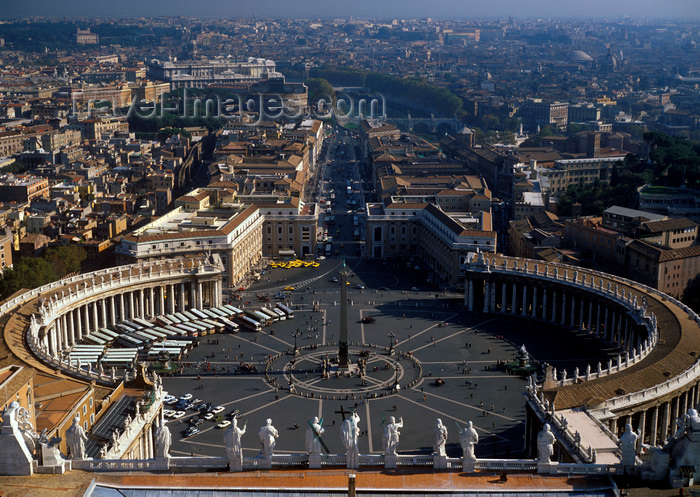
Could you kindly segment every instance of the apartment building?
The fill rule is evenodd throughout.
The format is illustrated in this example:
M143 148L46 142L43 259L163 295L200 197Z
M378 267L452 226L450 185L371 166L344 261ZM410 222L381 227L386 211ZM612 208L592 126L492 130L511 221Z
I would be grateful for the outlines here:
M366 255L375 258L414 258L422 260L434 274L436 283L448 283L456 286L460 285L460 267L468 253L480 251L496 252L496 233L492 229L491 212L478 211L474 212L447 212L434 202L428 202L424 199L392 197L381 203L368 204L366 208Z

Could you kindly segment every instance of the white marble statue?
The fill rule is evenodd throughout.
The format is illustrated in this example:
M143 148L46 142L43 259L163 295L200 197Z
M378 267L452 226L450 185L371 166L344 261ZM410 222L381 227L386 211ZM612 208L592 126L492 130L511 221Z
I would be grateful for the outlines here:
M318 417L314 417L310 423L306 431L306 445L305 443L306 452L311 455L317 455L321 454L321 442L320 437L325 431L320 422Z
M445 448L448 436L448 432L446 427L443 424L440 418L437 418L436 422L436 426L434 428L434 432L433 449L436 454L440 456L446 456L446 450Z
M357 467L359 463L359 455L358 438L360 434L359 424L360 420L359 416L355 411L342 423L341 430L341 440L346 451L347 465L349 467Z
M28 450L33 456L36 454L39 443L40 437L31 423L31 417L28 411L24 407L19 407L16 414L18 426Z
M397 455L396 451L399 445L400 435L399 429L403 427L403 420L401 417L398 423L392 415L384 429L382 441L385 454L385 456L395 456Z
M66 432L66 440L70 453L72 459L81 459L85 458L85 443L87 440L87 436L83 428L80 423L80 416L76 415L73 420L73 423Z
M472 421L469 421L466 428L462 429L460 432L460 442L463 452L463 459L466 461L476 461L475 450L475 446L479 441L479 436L473 425Z
M554 443L556 442L556 438L552 432L549 424L545 423L543 428L538 435L537 439L538 459L538 463L549 463L551 457L554 453Z
M272 424L272 420L268 418L265 426L261 427L258 433L261 444L261 455L267 459L271 459L273 454L274 448L279 434Z
M160 423L155 433L155 444L156 458L164 459L169 457L169 453L172 440L172 436L169 428L164 421L163 414L161 413Z
M242 429L238 427L238 420L234 417L230 428L226 432L224 436L224 441L231 470L242 470L243 461L242 444L241 440L246 431L247 422Z
M631 423L627 423L625 427L625 431L618 441L620 441L621 457L621 463L625 466L634 466L636 459L636 446L639 435L633 431Z

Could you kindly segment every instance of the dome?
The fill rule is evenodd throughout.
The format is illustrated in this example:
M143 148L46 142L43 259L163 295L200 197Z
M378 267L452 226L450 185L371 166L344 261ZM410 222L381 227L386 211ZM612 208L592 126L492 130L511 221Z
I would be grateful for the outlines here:
M570 60L573 62L589 62L593 60L591 56L584 52L579 50L576 50L570 53Z

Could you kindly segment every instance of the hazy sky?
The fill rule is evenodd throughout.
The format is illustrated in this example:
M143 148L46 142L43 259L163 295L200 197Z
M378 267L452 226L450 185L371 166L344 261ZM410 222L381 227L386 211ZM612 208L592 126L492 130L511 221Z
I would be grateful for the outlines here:
M604 18L616 20L625 15L652 18L700 19L700 0L339 0L257 0L253 1L225 0L0 0L0 17L31 16L102 17L150 17L162 15L181 15L197 17L311 17L410 18L417 17L450 18L489 18L513 16L517 17L574 18Z

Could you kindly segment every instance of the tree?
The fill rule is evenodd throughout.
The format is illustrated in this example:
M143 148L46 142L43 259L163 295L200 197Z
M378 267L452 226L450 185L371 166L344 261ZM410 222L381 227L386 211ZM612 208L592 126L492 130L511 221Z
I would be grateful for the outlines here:
M320 98L325 97L330 98L332 103L335 103L336 99L336 95L332 86L328 80L321 78L309 78L303 81L308 89L309 101L315 101L317 97Z

